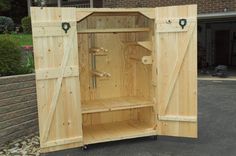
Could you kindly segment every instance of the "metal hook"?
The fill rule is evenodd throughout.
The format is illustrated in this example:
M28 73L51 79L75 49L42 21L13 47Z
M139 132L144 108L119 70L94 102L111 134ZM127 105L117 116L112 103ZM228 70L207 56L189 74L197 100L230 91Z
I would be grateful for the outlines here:
M66 34L68 30L69 30L71 26L70 27L70 23L66 22L63 22L62 24L62 28L65 32Z
M184 28L187 24L187 19L180 19L179 22L179 24L182 28L183 30Z

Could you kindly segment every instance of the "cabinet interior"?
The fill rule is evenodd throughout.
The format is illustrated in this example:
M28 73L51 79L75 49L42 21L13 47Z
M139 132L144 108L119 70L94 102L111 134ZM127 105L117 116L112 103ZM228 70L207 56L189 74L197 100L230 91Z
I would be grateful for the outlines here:
M78 41L80 82L81 98L82 114L84 142L88 144L104 141L115 140L137 136L155 135L155 109L153 99L154 95L153 76L152 58L153 54L153 29L154 21L138 13L94 13L77 23Z

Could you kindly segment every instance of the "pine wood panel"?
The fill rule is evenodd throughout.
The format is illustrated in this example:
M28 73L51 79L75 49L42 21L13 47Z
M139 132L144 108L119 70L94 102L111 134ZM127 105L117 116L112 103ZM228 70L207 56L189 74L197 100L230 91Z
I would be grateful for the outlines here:
M106 15L100 16L95 13L79 22L77 28L80 33L81 30L92 29L96 30L103 29L126 28L130 32L110 33L100 33L84 34L78 33L78 43L80 59L80 72L82 96L82 100L84 101L117 97L130 96L137 96L150 97L150 93L151 65L144 65L141 60L143 56L151 55L150 50L149 50L136 44L128 44L132 42L143 44L143 46L150 48L149 34L153 34L147 18L139 14L127 14L126 16L122 15L116 15L108 13ZM91 84L91 55L88 50L92 48L103 48L107 50L106 55L96 56L97 71L109 73L111 77L97 77L97 85L95 89ZM135 27L146 27L150 32L138 32L136 33L132 32L133 28L140 29Z
M151 30L148 28L120 28L114 29L114 28L112 29L91 29L79 30L78 33L111 33L115 32L113 33L124 32L143 32L147 31L147 32Z
M47 152L57 150L81 146L82 142L82 121L80 103L80 86L78 72L78 60L77 37L77 32L75 23L76 21L76 9L70 8L31 8L31 13L33 29L33 36L34 52L36 76L37 93L39 117L40 141L40 145L43 152ZM71 26L67 33L62 30L61 25L62 22L69 22ZM61 30L56 33L55 31L51 32L48 30ZM38 33L41 32L41 35Z
M158 125L158 134L161 135L175 136L192 137L197 137L197 62L197 43L196 39L197 35L197 9L196 5L191 5L187 6L164 7L156 9L156 48L157 80L157 94L158 114L159 118ZM187 25L182 29L177 19L181 19L186 17L187 21Z
M146 99L142 97L119 97L117 98L113 98L98 100L86 101L82 102L82 113L88 113L99 112L110 111L128 109L137 108L148 107L152 107L153 105L152 101Z
M91 144L103 142L119 140L133 138L135 138L149 136L157 134L154 126L147 123L133 120L134 121L130 120L131 121L126 121L111 123L94 125L86 126L84 126L84 143L87 144Z
M158 134L163 135L193 137L197 137L197 110L196 87L196 14L196 5L180 6L156 8L130 9L109 9L105 8L99 9L55 8L32 8L32 15L33 37L35 61L39 118L41 149L46 152L82 146L87 144L153 135ZM61 28L61 22L69 22L71 27L66 34ZM185 18L189 21L183 30L178 23L180 18ZM96 56L96 68L93 67L92 56ZM96 75L96 86L92 81ZM101 53L93 54L97 49Z

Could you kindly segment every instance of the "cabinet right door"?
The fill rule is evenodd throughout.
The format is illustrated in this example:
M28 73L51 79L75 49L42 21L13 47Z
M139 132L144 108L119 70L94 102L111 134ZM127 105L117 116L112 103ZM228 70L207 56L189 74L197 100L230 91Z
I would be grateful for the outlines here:
M156 82L157 116L157 131L158 135L185 137L190 137L197 138L197 5L186 5L184 6L160 7L155 9L155 56L154 61L156 69Z

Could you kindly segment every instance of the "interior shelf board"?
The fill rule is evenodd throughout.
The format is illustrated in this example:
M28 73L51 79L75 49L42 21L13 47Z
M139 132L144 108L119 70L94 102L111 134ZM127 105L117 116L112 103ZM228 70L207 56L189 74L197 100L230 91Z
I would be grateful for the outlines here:
M142 41L138 42L139 45L149 50L150 51L152 51L152 42L148 41Z
M119 140L126 139L141 137L156 135L156 131L153 125L146 123L138 121L121 121L123 122L118 122L102 124L95 125L83 126L83 130L84 142L86 144L90 144L102 142Z
M141 97L120 97L118 98L113 98L97 100L87 101L83 101L82 104L82 112L83 114L88 113L102 112L107 111L111 111L127 109L138 108L147 107L151 107L154 105L152 101L151 100L147 100Z
M113 33L118 32L146 32L150 31L150 28L110 28L112 29L106 28L108 29L89 29L79 30L76 32L81 33L111 33L115 32Z
M125 42L125 44L132 45L137 45L142 47L150 51L152 51L152 43L149 41L131 41L133 42L129 41L127 42Z

